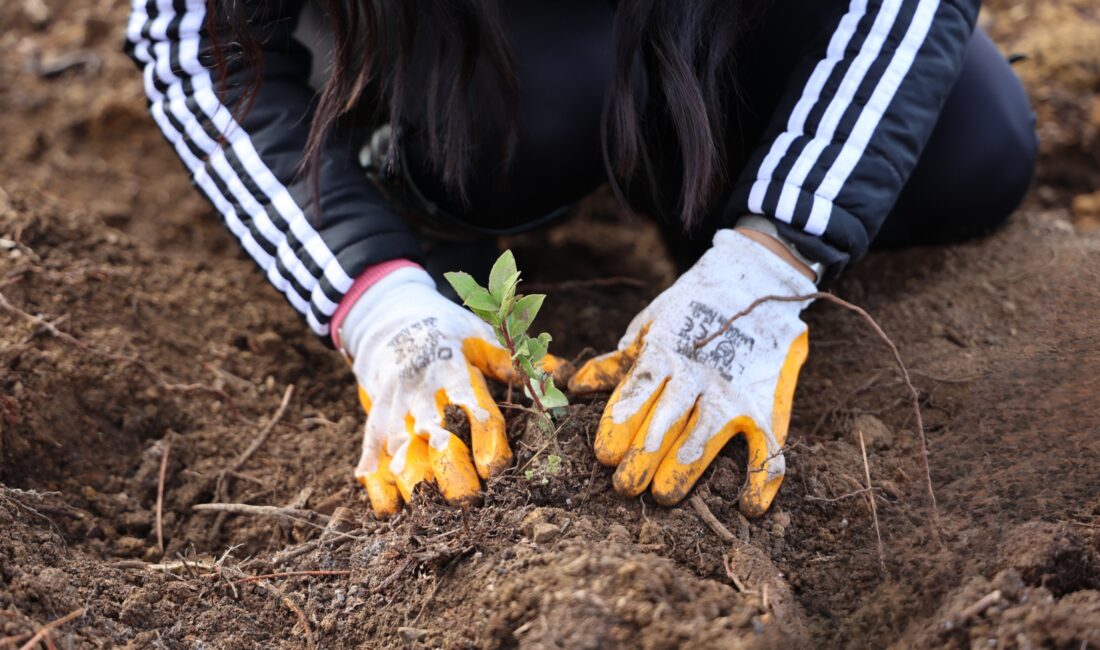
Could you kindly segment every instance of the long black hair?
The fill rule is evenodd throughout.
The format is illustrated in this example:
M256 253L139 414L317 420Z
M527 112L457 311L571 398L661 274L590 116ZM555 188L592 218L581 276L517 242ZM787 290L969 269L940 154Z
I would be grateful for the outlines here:
M387 164L393 167L401 149L402 125L414 106L424 107L429 160L439 172L445 186L463 201L469 169L471 119L467 98L477 70L484 62L495 75L504 104L511 107L512 119L504 126L502 160L509 161L516 143L517 83L501 15L501 0L317 0L332 30L333 46L327 77L315 105L302 170L316 174L324 142L339 119L355 109L367 92L376 94L371 103L385 108L393 139ZM624 203L623 183L640 177L656 197L658 160L649 140L653 125L667 125L679 144L674 154L682 172L676 206L685 228L693 226L727 180L724 166L726 135L731 107L724 105L731 95L733 48L753 10L751 0L619 0L615 1L613 77L605 100L602 145L611 185ZM426 82L410 84L414 39L422 25L431 25L436 36L434 63L429 65ZM257 61L259 50L242 24L235 35L244 55ZM637 101L633 81L642 75L650 92L644 104ZM215 42L215 58L224 71L224 58ZM219 1L208 0L213 17Z

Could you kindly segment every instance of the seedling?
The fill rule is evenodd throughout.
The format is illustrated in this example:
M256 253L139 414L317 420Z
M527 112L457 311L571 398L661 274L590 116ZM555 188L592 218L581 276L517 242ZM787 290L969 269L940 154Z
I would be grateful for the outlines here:
M566 395L554 385L553 377L543 369L540 362L546 356L551 336L545 332L532 337L527 333L546 297L542 294L521 295L515 292L521 277L511 250L504 252L492 266L487 287L482 287L470 274L463 272L447 272L445 277L468 308L492 327L500 343L511 355L512 362L525 393L543 419L547 429L552 430L551 409L568 405Z
M562 456L551 454L546 457L541 468L529 467L524 471L524 475L528 482L532 482L538 476L542 485L549 484L549 475L557 475L561 469Z

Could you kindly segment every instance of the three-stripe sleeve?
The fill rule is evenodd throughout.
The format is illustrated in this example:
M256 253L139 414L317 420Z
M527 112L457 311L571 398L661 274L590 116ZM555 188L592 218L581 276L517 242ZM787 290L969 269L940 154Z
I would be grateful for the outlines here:
M357 146L335 138L325 147L318 175L318 201L314 201L311 179L298 177L315 97L308 83L310 60L308 51L292 38L301 2L228 3L237 11L249 11L242 19L260 47L262 78L253 85L255 70L232 45L236 40L221 14L208 21L206 0L133 0L126 32L126 52L141 67L151 115L192 176L193 181L223 217L228 227L265 275L320 336L328 335L330 318L357 275L368 266L392 259L419 257L418 242L409 228L387 208L383 198L364 176L356 160ZM219 29L228 59L224 85L214 82L212 44L207 29ZM255 93L248 112L238 110L251 88Z
M773 218L780 233L795 244L804 255L825 265L824 280L835 278L846 266L864 255L914 167L959 72L980 5L977 0L853 0L838 5L829 31L813 44L794 73L762 139L736 183L726 213L730 221L749 213Z

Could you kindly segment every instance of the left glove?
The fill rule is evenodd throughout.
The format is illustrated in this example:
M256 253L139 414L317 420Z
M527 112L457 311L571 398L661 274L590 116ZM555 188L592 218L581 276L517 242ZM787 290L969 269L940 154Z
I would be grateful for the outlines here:
M341 325L340 346L351 359L361 402L368 414L361 456L354 475L367 491L374 511L379 516L393 515L421 481L434 480L445 498L453 504L476 500L482 479L495 475L510 464L512 456L505 433L505 420L488 391L484 375L505 382L515 375L509 355L496 341L492 329L470 312L439 294L430 275L420 268L400 268L372 285L354 304ZM465 410L470 426L470 446L444 427L445 408L450 404Z
M785 475L783 452L798 373L808 354L808 332L798 313L811 302L764 302L699 350L695 345L720 329L729 317L748 307L757 298L768 295L797 296L815 292L814 283L759 243L730 229L716 234L711 250L633 320L615 351L588 361L573 377L568 388L577 393L615 389L605 408L594 443L598 461L617 468L612 479L617 492L634 497L650 487L657 503L671 506L684 498L729 439L743 433L748 446L748 472L739 507L748 516L759 516L768 509Z

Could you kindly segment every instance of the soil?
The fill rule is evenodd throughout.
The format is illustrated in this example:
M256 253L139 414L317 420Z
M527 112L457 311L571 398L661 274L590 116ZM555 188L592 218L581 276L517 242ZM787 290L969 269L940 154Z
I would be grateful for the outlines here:
M857 317L822 302L808 310L812 350L796 396L786 482L768 515L745 521L735 507L746 465L743 443L730 444L694 491L734 539L722 540L687 502L671 509L616 496L590 448L605 397L577 398L552 443L517 410L507 413L517 466L486 485L482 505L469 511L446 506L429 486L395 519L378 522L351 476L363 420L342 359L315 339L242 255L145 114L140 78L121 51L125 3L23 0L0 7L0 292L13 305L51 325L0 314L0 648L21 644L43 625L76 611L49 636L64 647L641 647L1084 647L1100 645L1100 353L1095 324L1100 318L1100 216L1089 212L1100 187L1100 10L1092 0L991 1L982 20L1006 51L1030 55L1017 65L1035 102L1044 141L1037 187L1007 228L984 240L951 247L873 254L833 290L868 310L896 342L920 393L938 508L930 508L911 409L886 347ZM623 215L606 195L597 195L573 221L510 241L529 280L550 294L541 320L560 356L581 358L612 348L631 317L675 275L653 224ZM229 502L301 508L295 519L196 512L193 506L216 500L219 477L269 422L292 383L290 405L255 454L222 481ZM866 493L857 431L864 431L882 538L883 570ZM163 552L158 546L156 516L159 475L164 457ZM583 280L596 276L623 280L599 286Z

